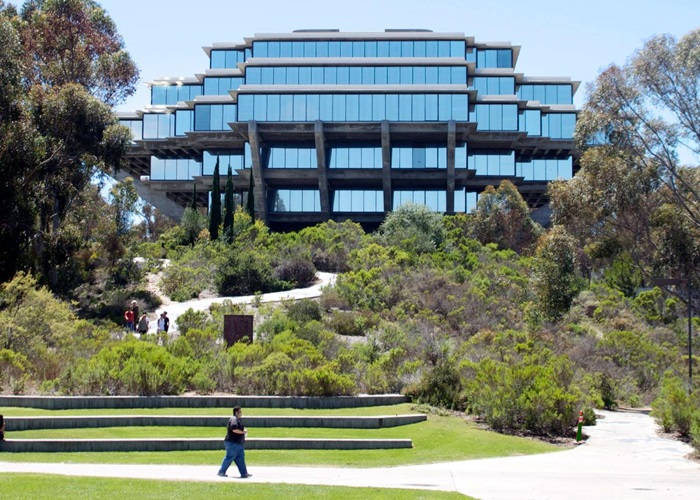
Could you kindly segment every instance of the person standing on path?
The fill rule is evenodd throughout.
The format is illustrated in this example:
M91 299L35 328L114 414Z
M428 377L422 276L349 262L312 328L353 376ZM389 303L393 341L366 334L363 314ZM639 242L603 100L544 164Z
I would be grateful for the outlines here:
M126 325L127 330L132 331L134 331L134 323L135 319L134 317L133 310L129 309L127 309L124 314L124 317Z
M168 318L167 313L165 310L162 314L163 322L163 327L164 325L163 331L166 333L168 333L170 319Z
M138 333L142 335L148 333L149 324L147 316L148 315L144 312L138 322L137 329Z
M217 476L226 477L226 473L231 463L235 461L239 471L241 478L247 478L252 476L248 474L245 462L244 446L246 431L241 421L242 411L240 407L233 408L233 417L230 418L227 425L227 432L224 443L226 452Z
M133 330L136 331L137 329L137 321L138 323L140 317L139 314L139 308L136 300L132 300L131 303L131 310L133 314Z

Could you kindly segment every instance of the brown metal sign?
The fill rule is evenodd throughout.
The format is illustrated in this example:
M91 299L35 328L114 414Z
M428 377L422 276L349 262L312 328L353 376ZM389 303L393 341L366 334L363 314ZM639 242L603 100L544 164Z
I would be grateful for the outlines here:
M227 344L227 348L231 346L242 339L247 337L249 342L253 342L253 315L224 315L224 338Z

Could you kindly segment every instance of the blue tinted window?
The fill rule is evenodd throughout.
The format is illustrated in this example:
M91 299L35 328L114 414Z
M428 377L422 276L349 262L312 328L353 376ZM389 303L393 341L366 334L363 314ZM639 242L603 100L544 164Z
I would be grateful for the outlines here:
M372 95L368 94L362 94L359 96L360 112L360 121L372 121Z
M272 121L280 121L280 95L267 95L267 120Z
M280 121L293 121L293 107L294 95L289 95L284 94L280 96Z
M306 95L296 95L292 97L294 101L293 106L294 106L293 117L294 121L306 121Z
M389 57L390 54L389 47L390 46L388 41L378 41L377 44L377 57Z
M356 95L346 95L346 117L347 121L360 121L360 96Z
M166 87L161 85L155 85L151 87L151 104L156 105L166 105Z
M332 210L335 212L353 212L357 213L368 212L383 212L383 192L378 190L337 190L332 193L333 201Z
M253 52L256 58L257 57L267 57L267 42L261 41L257 41L253 42Z
M328 42L329 48L329 57L339 57L340 55L340 42L338 41L330 41Z
M333 96L329 94L320 94L320 120L325 121L333 121Z
M306 120L312 121L319 120L320 116L319 94L311 94L306 96Z
M316 42L316 57L328 57L329 55L329 43L326 41L318 41L320 42Z
M225 52L220 50L212 50L210 53L210 68L225 68Z
M431 41L426 41L426 57L437 57L438 55L438 42L433 40L429 40Z

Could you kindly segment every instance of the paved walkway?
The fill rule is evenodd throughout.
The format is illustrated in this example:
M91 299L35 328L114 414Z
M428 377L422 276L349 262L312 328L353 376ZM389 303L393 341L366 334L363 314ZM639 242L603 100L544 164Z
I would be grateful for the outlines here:
M176 319L182 314L190 308L196 311L207 311L212 303L221 303L226 300L230 300L233 304L250 304L257 300L257 296L253 295L243 296L216 297L203 299L194 299L183 302L177 302L168 300L156 310L155 318L158 318L163 311L167 311L168 316L170 319L170 332L177 331ZM332 273L318 272L316 274L317 280L315 284L306 288L301 288L278 292L273 292L260 295L260 301L264 303L275 302L279 302L285 300L297 300L305 298L318 298L321 294L321 288L335 283L336 274ZM150 323L149 331L154 332L157 326L157 319L153 319Z
M586 443L573 449L546 454L397 467L364 469L328 467L264 467L249 463L249 470L254 476L247 482L284 483L430 489L456 491L482 499L576 499L589 500L597 498L626 499L680 499L697 500L700 496L700 465L684 458L692 449L686 444L657 436L657 427L649 416L635 413L599 412L604 416L595 427L585 428L591 437ZM28 472L83 476L143 478L194 481L224 481L234 484L242 480L235 478L219 478L215 476L219 463L210 466L51 464L0 462L0 472ZM235 474L235 465L228 472Z

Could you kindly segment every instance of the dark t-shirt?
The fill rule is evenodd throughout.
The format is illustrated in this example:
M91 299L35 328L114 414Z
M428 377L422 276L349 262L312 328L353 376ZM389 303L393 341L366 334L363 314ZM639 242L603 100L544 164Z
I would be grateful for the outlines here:
M168 317L164 317L163 320L164 320L164 324L163 328L165 332L168 332L169 326L169 319Z
M229 419L227 426L227 432L225 440L230 442L243 443L245 439L245 434L238 434L233 432L234 428L243 432L245 429L241 422L242 421L234 416Z

